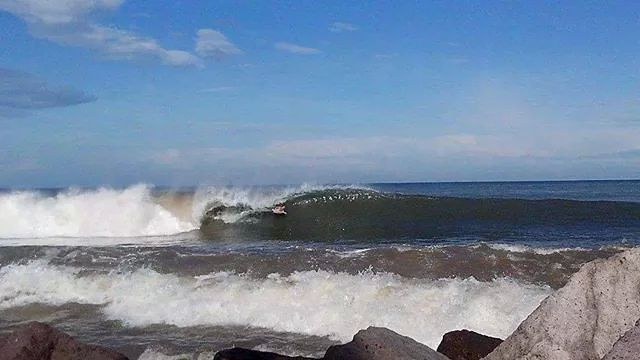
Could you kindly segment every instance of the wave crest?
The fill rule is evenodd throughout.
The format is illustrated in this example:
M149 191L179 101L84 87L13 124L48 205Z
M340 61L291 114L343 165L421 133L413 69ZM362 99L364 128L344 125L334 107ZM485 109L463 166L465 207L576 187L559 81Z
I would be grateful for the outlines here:
M0 238L109 237L141 237L173 235L193 230L201 230L195 236L213 240L307 240L320 241L349 240L466 239L470 240L507 239L544 235L546 241L561 241L569 232L575 237L615 240L620 236L613 229L626 228L632 236L640 226L640 204L608 201L542 200L434 197L385 193L361 186L327 186L307 185L287 187L210 187L189 191L167 191L139 185L125 189L68 190L53 194L33 191L0 193ZM278 202L285 202L289 214L285 217L272 215L271 208Z
M198 227L197 223L180 218L155 201L148 186L138 185L121 190L102 188L95 190L68 190L51 197L41 192L23 191L0 194L0 238L75 237L122 237L168 235L192 230Z

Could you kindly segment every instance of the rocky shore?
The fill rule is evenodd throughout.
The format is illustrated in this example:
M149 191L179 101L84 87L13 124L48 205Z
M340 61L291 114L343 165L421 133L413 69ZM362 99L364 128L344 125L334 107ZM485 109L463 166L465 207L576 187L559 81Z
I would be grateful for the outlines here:
M442 341L436 350L387 328L371 327L360 331L346 344L331 346L322 359L327 360L385 360L389 359L412 360L480 360L542 359L565 360L623 360L640 359L640 249L632 249L605 259L593 261L584 265L569 281L566 285L544 300L536 310L504 341L467 330L452 331L444 335ZM84 344L46 324L31 322L0 339L0 360L40 360L45 359L60 360L67 359L126 360L126 355L95 345ZM303 360L312 358L286 356L274 353L238 348L219 351L213 358L217 360L285 360L289 359Z

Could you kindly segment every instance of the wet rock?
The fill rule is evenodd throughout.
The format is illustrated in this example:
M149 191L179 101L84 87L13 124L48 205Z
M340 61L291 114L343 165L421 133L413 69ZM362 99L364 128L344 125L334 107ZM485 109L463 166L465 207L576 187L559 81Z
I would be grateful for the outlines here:
M602 360L637 360L640 356L640 319L633 328L625 333L614 345L612 349Z
M231 349L223 350L219 352L215 355L214 360L318 360L304 357L291 357L278 354L270 352L265 352L240 348L233 348Z
M444 335L442 340L437 349L437 351L445 355L452 360L478 360L484 357L493 351L503 340L497 338L491 337L467 330L450 331Z
M31 322L10 334L0 341L0 360L83 360L87 359L98 360L127 360L127 357L115 351L98 346L85 344L79 342L72 337L46 324L37 322Z
M448 358L425 345L417 342L411 338L397 334L391 330L385 328L375 327L370 327L365 330L360 330L354 337L352 341L346 344L331 346L327 351L324 358L326 360L412 360L447 360Z
M640 318L640 249L632 249L603 260L596 260L586 264L570 279L567 285L548 297L506 340L484 359L490 360L507 359L546 359L569 360L591 360L600 359L608 353L619 338L634 326L636 320Z

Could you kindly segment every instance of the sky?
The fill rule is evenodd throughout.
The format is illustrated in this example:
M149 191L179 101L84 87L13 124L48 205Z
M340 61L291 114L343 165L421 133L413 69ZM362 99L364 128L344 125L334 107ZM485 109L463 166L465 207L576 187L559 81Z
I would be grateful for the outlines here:
M636 1L370 1L262 1L0 0L0 187L128 186L139 182L160 185L334 183L598 179L639 179L640 171L640 3Z

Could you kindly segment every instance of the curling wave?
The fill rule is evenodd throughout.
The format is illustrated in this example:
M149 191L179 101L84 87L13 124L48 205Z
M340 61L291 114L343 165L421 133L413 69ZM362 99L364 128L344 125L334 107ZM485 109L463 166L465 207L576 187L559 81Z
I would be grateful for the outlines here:
M207 240L296 240L307 241L362 240L366 241L389 240L436 240L505 241L539 239L558 241L568 238L597 238L605 242L620 241L621 234L634 243L640 230L640 203L607 201L547 200L435 197L380 192L366 187L350 186L248 187L211 187L188 191L165 191L139 185L124 189L68 190L51 194L33 191L0 193L0 238L107 237L141 237L173 235L194 230L197 236ZM280 201L286 204L288 216L275 216L270 209Z
M274 216L268 209L248 206L244 203L238 203L234 206L213 208L218 212L211 213L205 211L201 223L201 231L208 239L230 238L331 241L340 240L464 239L489 241L525 238L540 238L544 234L548 235L545 240L560 240L572 237L597 238L607 241L620 241L620 228L632 237L640 231L640 203L604 201L586 201L553 199L543 200L435 197L384 193L364 188L327 188L292 194L282 198L286 205L288 213L286 217Z
M307 185L285 188L258 188L212 187L202 188L195 191L168 191L155 189L146 185L138 185L123 189L101 188L93 190L70 189L59 191L17 191L0 193L0 238L7 239L70 237L142 237L172 235L199 229L202 220L228 223L242 222L250 215L269 211L274 204L300 194L332 188ZM214 216L210 216L213 208L222 209Z

